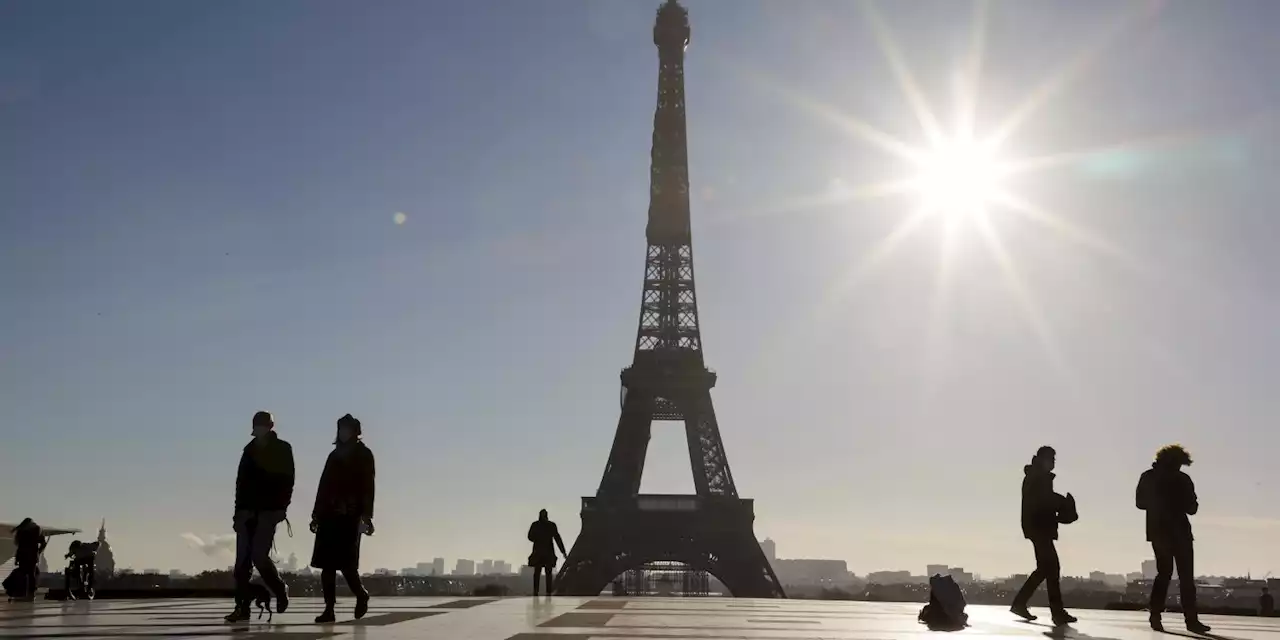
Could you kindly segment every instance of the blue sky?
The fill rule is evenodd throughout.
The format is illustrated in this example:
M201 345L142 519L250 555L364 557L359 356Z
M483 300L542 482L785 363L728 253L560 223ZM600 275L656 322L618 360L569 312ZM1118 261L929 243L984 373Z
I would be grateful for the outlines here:
M0 6L0 400L4 413L0 515L91 529L105 515L121 566L196 569L230 563L192 548L181 534L229 534L234 468L254 410L271 409L299 459L293 539L279 538L281 551L309 555L305 521L338 415L357 414L379 462L378 534L365 549L366 568L407 566L434 556L522 559L524 526L545 506L570 539L578 532L577 497L595 492L617 421L619 369L629 362L638 312L656 59L650 33L656 2L609 0L537 2L7 2ZM858 119L918 147L926 139L858 4L836 1L689 0L693 31L687 66L695 251L707 363L721 374L714 401L740 492L756 499L756 533L776 539L781 557L843 557L856 572L950 563L993 576L1027 570L1033 560L1016 527L1021 467L1041 443L1059 448L1059 489L1076 494L1083 518L1062 533L1065 571L1134 571L1148 554L1131 490L1158 445L1179 440L1192 449L1200 498L1198 568L1207 574L1280 571L1276 472L1280 308L1274 296L1278 141L1273 2L1142 3L1106 38L1126 7L1118 3L993 3L988 17L975 131L986 136L1042 85L1050 87L1001 151L1012 159L1103 148L1009 178L1007 187L1066 222L1053 227L1003 209L990 213L1016 281L968 220L944 259L940 218L928 220L858 279L846 278L914 209L913 196L851 200L839 194L901 174L899 162L816 112ZM878 7L928 103L946 124L973 27L968 4L937 0ZM678 426L658 425L643 488L680 493L693 487ZM948 265L944 297L935 297L939 264Z

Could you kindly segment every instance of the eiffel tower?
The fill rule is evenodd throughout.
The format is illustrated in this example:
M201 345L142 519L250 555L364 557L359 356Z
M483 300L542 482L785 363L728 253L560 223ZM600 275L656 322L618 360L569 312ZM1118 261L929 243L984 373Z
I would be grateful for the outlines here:
M596 496L582 498L582 529L556 581L558 595L598 596L615 577L650 562L675 561L717 577L735 597L786 597L753 532L753 501L739 498L729 467L710 396L717 375L704 365L697 311L692 257L683 62L690 34L687 10L675 0L667 0L658 11L653 40L659 51L659 81L651 153L651 194L646 233L647 247L640 317L632 365L621 372L622 398L621 414L610 455ZM652 421L683 421L694 478L695 495L639 495Z

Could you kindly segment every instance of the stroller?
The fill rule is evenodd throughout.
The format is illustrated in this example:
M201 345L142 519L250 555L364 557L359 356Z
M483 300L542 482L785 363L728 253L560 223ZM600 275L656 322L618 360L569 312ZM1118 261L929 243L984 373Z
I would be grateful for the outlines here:
M70 561L64 572L64 580L68 600L77 600L77 590L84 599L92 600L95 596L94 581L96 555L99 549L99 542L83 543L77 540L71 543L68 552L64 557Z

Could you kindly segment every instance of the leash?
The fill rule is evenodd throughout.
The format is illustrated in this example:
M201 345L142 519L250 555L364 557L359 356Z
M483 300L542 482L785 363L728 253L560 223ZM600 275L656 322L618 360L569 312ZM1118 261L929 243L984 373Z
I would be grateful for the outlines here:
M286 515L284 522L286 525L286 530L288 537L293 538L293 533L291 523ZM274 539L273 537L271 550L278 554L278 550Z

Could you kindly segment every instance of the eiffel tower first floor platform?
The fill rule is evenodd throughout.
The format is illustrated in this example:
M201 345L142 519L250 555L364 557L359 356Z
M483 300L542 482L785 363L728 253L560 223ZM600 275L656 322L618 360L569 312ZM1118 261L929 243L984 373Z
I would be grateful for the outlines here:
M556 594L561 595L594 596L604 592L618 576L652 562L679 562L696 571L704 571L716 578L736 597L781 598L786 597L753 532L753 500L732 497L685 495L639 495L623 498L585 497L582 502L582 528L556 580Z

